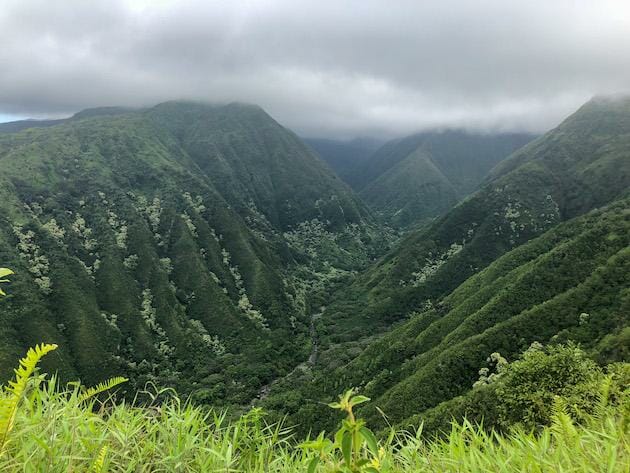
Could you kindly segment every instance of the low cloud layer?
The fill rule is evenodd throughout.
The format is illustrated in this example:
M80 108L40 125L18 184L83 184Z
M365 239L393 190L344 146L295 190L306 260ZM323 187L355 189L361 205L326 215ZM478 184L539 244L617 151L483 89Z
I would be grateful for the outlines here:
M105 105L144 106L172 99L191 99L218 102L238 101L257 103L285 125L306 136L350 137L360 135L392 136L434 127L464 127L479 130L518 130L541 131L551 127L593 95L630 93L630 3L626 0L551 0L320 1L307 1L98 0L4 0L0 13L0 116L63 116L84 108Z

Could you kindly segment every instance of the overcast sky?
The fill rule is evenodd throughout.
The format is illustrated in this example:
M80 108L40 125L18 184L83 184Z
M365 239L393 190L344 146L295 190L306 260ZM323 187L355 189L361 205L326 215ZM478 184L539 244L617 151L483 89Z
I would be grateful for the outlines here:
M351 137L360 135L391 136L434 127L465 127L480 130L520 130L541 131L553 126L595 94L630 93L630 0L519 0L311 1L79 0L0 0L0 122L19 117L64 116L84 108L105 105L144 106L172 99L194 99L217 102L236 101L258 103L283 124L306 136Z

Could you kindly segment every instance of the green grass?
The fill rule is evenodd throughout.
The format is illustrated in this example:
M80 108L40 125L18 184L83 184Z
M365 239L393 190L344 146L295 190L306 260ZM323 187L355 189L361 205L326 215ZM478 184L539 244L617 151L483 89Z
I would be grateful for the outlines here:
M54 376L50 381L38 376L25 378L27 389L20 399L14 422L4 445L0 447L0 470L4 472L30 471L171 472L229 471L264 472L340 471L353 472L491 472L596 471L627 472L630 465L628 438L628 413L611 407L603 407L582 425L576 425L566 413L561 401L555 403L551 425L536 433L514 429L503 435L485 431L466 421L453 425L449 434L440 440L427 440L420 429L413 432L391 431L387 437L377 440L352 413L352 406L369 400L349 392L331 407L345 411L348 416L335 436L321 435L301 444L293 437L291 429L281 424L266 424L263 412L257 408L229 423L224 413L198 407L167 391L154 392L153 401L140 407L121 401L116 403L113 394L100 400L76 384L62 387ZM6 387L0 396L0 403L5 403L13 394Z

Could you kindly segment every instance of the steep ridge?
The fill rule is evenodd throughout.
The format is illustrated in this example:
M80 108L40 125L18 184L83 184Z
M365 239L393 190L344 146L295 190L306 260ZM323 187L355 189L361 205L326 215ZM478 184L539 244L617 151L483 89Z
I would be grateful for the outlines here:
M392 419L403 422L423 411L469 390L478 377L478 369L484 366L491 353L496 352L512 360L533 342L558 342L575 341L596 352L604 347L597 347L608 335L620 334L629 324L630 254L630 200L625 199L606 208L570 221L503 256L485 270L469 279L435 307L428 307L414 314L411 320L372 346L342 372L353 374L344 382L355 385L359 379L370 380L365 390ZM616 354L614 350L606 355L615 360ZM375 411L372 415L375 422L379 416Z
M130 391L148 381L174 386L204 402L239 404L249 402L263 385L309 356L309 302L305 291L324 287L328 280L360 267L374 256L370 251L380 236L370 228L368 212L347 187L292 134L257 107L243 105L213 106L183 103L166 103L147 110L88 112L54 126L0 134L0 261L16 271L11 295L5 302L0 327L1 378L7 378L12 361L27 347L43 341L58 343L61 348L48 365L65 379L81 378L89 384L111 375L128 375L134 382Z
M423 222L443 214L457 202L474 191L494 166L513 152L533 139L533 135L523 133L495 134L471 134L463 131L447 130L442 132L432 132L422 133L387 143L366 161L359 173L362 179L361 196L371 207L396 226L404 227Z
M252 202L277 229L285 230L297 223L317 218L328 222L334 228L357 222L368 216L364 207L339 179L291 132L283 128L260 108L252 105L234 104L213 109L205 105L176 102L160 104L148 112L151 119L166 129L179 140L180 145L229 202L237 208L247 207Z
M438 300L447 294L469 277L503 254L565 220L607 203L626 192L630 185L630 99L611 102L597 99L589 102L555 129L527 145L507 160L484 187L460 203L444 216L425 229L411 233L392 251L367 271L361 274L351 286L337 296L322 318L332 340L355 339L361 334L369 334L376 328L386 326L427 303Z
M294 422L327 427L326 412L308 399L326 399L351 386L360 386L394 422L403 422L426 411L429 419L436 419L427 411L470 390L486 358L495 351L512 358L534 341L577 340L611 360L623 356L622 340L627 337L628 290L630 159L630 99L612 102L592 100L556 128L516 153L501 166L485 186L424 230L412 232L396 248L335 295L318 322L319 356L316 364L277 383L266 402L270 410L288 411ZM379 413L368 411L370 422L383 422ZM398 322L392 330L383 334L383 330Z
M278 400L283 402L282 412L289 413L294 422L328 428L334 423L327 410L307 400L332 398L336 392L351 386L356 387L387 415L389 422L404 426L427 421L425 433L435 433L435 429L447 429L451 418L482 418L475 410L474 398L456 398L469 393L491 353L497 352L512 361L533 342L554 343L578 342L601 362L622 361L628 354L624 344L630 324L630 203L628 197L586 215L572 219L502 256L488 267L470 278L437 304L428 304L409 315L405 322L363 347L356 344L330 348L317 369L283 381L268 401L268 407L279 410ZM386 426L380 412L373 407L361 411L372 425ZM347 351L354 352L356 356L348 358ZM293 389L292 395L281 395Z
M419 147L403 160L388 170L364 189L361 194L370 207L378 211L383 217L399 227L404 227L422 222L444 213L456 204L459 200L458 191L435 163L428 152Z

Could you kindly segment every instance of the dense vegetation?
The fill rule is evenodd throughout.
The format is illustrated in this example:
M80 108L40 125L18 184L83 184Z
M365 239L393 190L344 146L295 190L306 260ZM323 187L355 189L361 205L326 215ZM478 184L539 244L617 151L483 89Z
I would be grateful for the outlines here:
M487 359L494 351L511 361L534 342L555 343L572 340L580 343L600 362L627 360L628 314L630 310L628 291L630 284L630 199L624 199L606 208L567 222L505 255L471 278L438 303L428 303L409 315L408 319L377 339L354 351L352 343L333 345L321 355L314 369L296 372L275 386L266 405L320 427L329 426L332 421L313 399L330 397L343 386L358 386L388 414L392 422L399 423L470 391ZM365 413L372 423L383 421L377 412Z
M358 276L347 289L337 294L322 317L323 331L329 333L332 341L354 340L406 317L429 303L436 304L471 276L486 267L502 255L563 222L622 197L630 188L630 100L610 101L595 99L585 105L556 128L521 149L501 164L483 187L426 228L409 233L394 250Z
M44 363L63 379L79 378L91 384L106 376L125 375L132 380L130 392L150 381L174 387L203 401L218 404L247 404L263 385L310 356L310 305L317 294L368 263L385 237L376 231L363 204L295 135L281 127L258 107L234 104L220 107L174 102L143 110L98 109L84 112L60 124L0 134L0 261L16 270L15 291L6 302L0 322L0 378L7 379L13 362L25 348L40 342L57 343L61 348Z
M473 134L452 129L439 132L426 132L388 142L362 162L354 172L354 188L358 190L365 201L387 221L399 227L407 227L425 222L446 212L456 203L476 190L492 168L499 162L533 139L533 134Z
M576 385L577 389L594 388L590 412L570 406L582 415L580 424L575 422L568 410L570 398L556 396L552 406L547 406L549 426L534 432L518 426L502 436L465 421L451 426L443 439L425 440L421 428L410 432L391 429L386 437L377 438L354 413L354 408L370 399L349 391L328 407L344 412L346 417L333 436L319 435L299 443L292 437L291 430L279 424L267 424L261 410L255 408L236 421L228 422L224 413L198 408L165 391L154 393L152 404L139 406L116 401L112 396L99 400L98 396L124 382L124 378L113 379L87 390L77 383L62 389L56 378L33 377L39 358L56 349L56 345L41 345L29 351L21 361L15 380L0 391L0 467L4 471L241 471L378 472L415 471L421 472L470 471L595 471L604 467L609 472L625 472L630 465L627 431L627 407L620 396L619 380L609 375L598 384ZM544 368L573 368L570 358L568 366L550 357ZM507 392L522 399L523 391Z
M7 126L0 130L0 262L17 272L0 269L0 283L13 282L0 311L0 379L9 380L15 360L34 345L0 393L0 467L7 470L180 471L524 471L590 470L627 471L630 387L630 100L595 99L550 132L522 148L492 170L481 188L426 226L411 231L389 251L395 237L336 175L300 140L257 107L237 104L218 106L173 102L138 111L115 108L88 110L67 120ZM383 146L369 161L378 167L379 196L404 188L405 178L448 179L451 190L470 193L514 142L449 133L413 137ZM414 186L412 223L419 207L437 215L465 195L455 193L444 206L438 187ZM471 140L480 146L478 170L458 165L463 148L474 149ZM48 378L35 373L40 357L46 371L56 373Z

